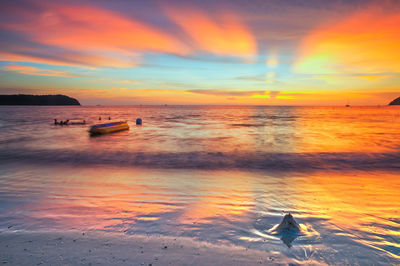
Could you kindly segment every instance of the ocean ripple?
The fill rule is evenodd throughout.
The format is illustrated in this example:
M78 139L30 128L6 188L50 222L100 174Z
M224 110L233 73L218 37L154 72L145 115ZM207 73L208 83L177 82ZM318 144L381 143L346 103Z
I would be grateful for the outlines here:
M393 170L400 169L400 152L376 153L352 153L348 152L330 153L323 152L309 153L266 153L258 152L256 153L244 152L130 152L117 150L101 151L96 150L92 152L86 151L67 150L27 149L0 149L0 161L7 162L59 163L76 164L80 165L95 164L100 164L143 167L148 168L171 169L228 169L298 171L317 170L321 169L332 170L369 170L380 169Z

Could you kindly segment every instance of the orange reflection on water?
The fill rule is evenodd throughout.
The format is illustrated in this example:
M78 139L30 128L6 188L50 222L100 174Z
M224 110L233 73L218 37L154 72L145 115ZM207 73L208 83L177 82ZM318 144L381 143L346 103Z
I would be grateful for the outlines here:
M296 115L301 116L296 121L294 129L297 138L294 138L296 152L322 152L326 153L333 152L367 152L374 153L392 151L397 151L398 147L396 136L400 137L400 117L396 108L384 107L379 108L373 107L360 107L356 108L350 107L328 107L324 108L315 108L314 113L308 117L301 115L307 109L298 108ZM392 120L392 124L387 122Z
M97 229L105 229L113 227L122 230L132 227L137 221L155 221L164 219L167 224L172 217L172 223L191 224L195 222L210 223L209 219L216 217L223 217L229 219L244 213L254 206L254 199L251 195L251 186L246 180L247 176L241 172L228 174L215 171L196 173L192 176L190 171L165 171L161 172L130 168L130 169L87 169L80 169L79 174L73 170L66 170L54 180L52 176L42 175L43 180L47 178L45 190L49 193L33 206L29 207L35 210L28 216L32 219L52 223L44 227L55 227ZM25 184L24 186L39 186L39 184ZM215 180L209 183L210 179Z
M17 174L1 181L7 185L7 190L0 190L5 195L11 195L20 201L24 198L28 199L25 204L15 204L16 208L10 208L8 217L2 217L28 228L36 228L39 222L44 229L82 230L95 229L141 233L199 236L212 240L223 239L228 235L234 239L263 242L279 239L268 234L268 230L282 219L285 212L291 212L301 225L303 234L292 245L320 244L333 249L355 246L370 247L382 254L399 259L400 215L400 179L398 173L385 171L334 171L298 173L290 172L216 171L208 170L155 170L115 167L88 167L64 168L59 166L38 168L31 167L29 175Z
M44 219L53 219L57 226L64 226L67 228L72 225L76 228L99 229L104 229L111 226L122 225L127 222L133 223L137 220L157 220L160 214L171 212L180 208L179 201L179 193L173 194L174 188L163 186L159 176L154 173L147 176L141 171L136 169L131 169L128 171L111 171L98 168L99 169L86 169L81 171L78 175L74 174L68 176L68 180L64 182L48 182L48 191L51 191L47 197L33 207L36 209L30 217ZM152 184L157 183L157 186Z
M340 234L349 236L352 240L385 252L399 259L400 256L392 252L389 247L400 247L399 243L394 239L400 236L399 228L400 206L400 179L398 174L382 173L383 172L361 173L353 172L351 173L328 173L296 178L294 186L298 189L297 201L296 205L307 210L308 215L326 219L326 225L334 230L339 230Z
M211 183L207 178L201 179L196 183L196 191L199 195L197 199L191 204L190 208L187 208L183 214L179 217L178 221L182 223L187 224L198 222L205 223L210 223L209 219L217 217L223 217L229 219L233 219L238 216L244 214L252 208L254 207L255 200L253 196L251 183L248 182L248 173L244 172L233 172L211 171L207 173L213 180Z

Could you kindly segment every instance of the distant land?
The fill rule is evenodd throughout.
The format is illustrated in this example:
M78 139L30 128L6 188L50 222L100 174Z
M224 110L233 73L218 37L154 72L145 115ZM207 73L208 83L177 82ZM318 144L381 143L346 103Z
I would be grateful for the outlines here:
M16 95L0 95L0 105L39 105L43 106L50 105L80 105L79 101L73 98L69 97L65 95L33 95L20 94Z
M400 97L397 98L388 104L391 105L400 105Z

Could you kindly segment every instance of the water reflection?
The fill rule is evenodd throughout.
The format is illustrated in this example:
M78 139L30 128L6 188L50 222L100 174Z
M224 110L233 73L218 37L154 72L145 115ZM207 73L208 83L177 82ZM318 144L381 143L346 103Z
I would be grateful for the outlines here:
M397 173L336 172L299 174L293 173L232 172L222 171L150 170L114 167L71 168L59 164L57 167L30 166L28 171L10 167L0 177L0 226L3 230L12 224L14 229L79 230L95 229L117 231L133 234L158 234L191 237L212 242L226 241L247 247L272 250L304 260L304 248L323 261L325 254L333 254L341 249L350 249L355 246L362 249L376 249L368 254L374 258L399 259L400 201L398 194L400 190L400 179ZM286 212L291 212L302 228L298 235L275 235L267 230L280 222Z
M298 112L298 108L294 107L261 107L253 109L253 113L247 117L243 118L243 120L250 119L250 123L257 126L251 128L252 132L248 134L249 141L252 141L254 146L258 152L263 152L267 150L275 150L275 146L279 146L283 151L288 152L296 151L295 143L296 135L296 129L297 125L296 120L296 113Z
M266 153L345 152L384 152L397 151L400 147L400 108L356 107L352 108L322 107L216 107L199 106L184 107L138 106L134 107L24 107L17 108L2 107L0 119L0 142L3 149L21 149L32 152L39 150L101 152L111 148L115 151L136 152L195 152L247 153L262 152ZM52 122L55 117L63 120L75 118L84 119L90 124L98 122L98 116L104 112L115 120L130 120L131 131L101 138L89 139L87 132L88 126L55 127ZM134 122L137 117L142 117L144 122L143 127L135 127Z
M301 150L307 152L353 152L367 152L372 153L398 151L400 147L398 140L400 136L399 125L393 125L393 122L398 121L400 117L399 114L400 109L372 107L360 107L350 110L338 107L324 108L313 107L309 109L301 109L297 110L297 115L301 118L297 120L296 129L297 133L296 144L297 150Z
M295 186L299 191L304 192L296 195L298 202L296 208L309 210L305 213L307 216L322 217L326 220L323 224L333 232L347 237L354 241L366 246L383 251L396 258L400 258L400 244L399 246L400 235L399 231L400 227L400 196L398 192L400 191L400 181L399 174L391 174L379 172L372 173L358 172L353 172L348 174L336 175L318 175L311 178L307 177L296 178Z

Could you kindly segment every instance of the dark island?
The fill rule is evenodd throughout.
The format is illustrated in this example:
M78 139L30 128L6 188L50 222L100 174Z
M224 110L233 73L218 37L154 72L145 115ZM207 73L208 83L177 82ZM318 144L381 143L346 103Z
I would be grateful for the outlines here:
M56 105L80 105L79 101L73 98L63 95L33 95L19 94L17 95L0 95L0 105Z
M388 104L391 105L400 105L400 97L397 98Z

